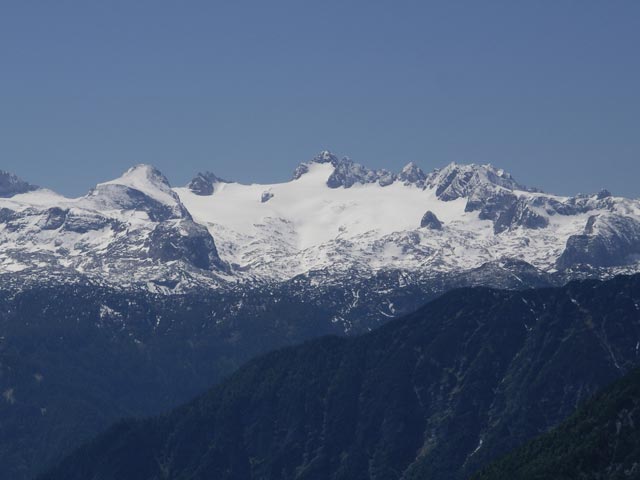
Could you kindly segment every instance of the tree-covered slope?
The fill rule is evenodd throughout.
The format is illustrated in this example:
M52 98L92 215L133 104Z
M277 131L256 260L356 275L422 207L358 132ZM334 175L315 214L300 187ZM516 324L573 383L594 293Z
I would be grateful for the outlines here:
M523 480L556 479L607 480L640 478L640 369L634 371L601 392L583 406L569 419L552 431L534 440L486 468L474 480L493 480L502 479Z
M362 337L347 339L329 337L281 350L253 360L212 390L185 406L157 418L123 421L66 459L42 479L244 479L442 479L465 478L494 459L556 425L573 413L579 403L639 363L636 345L640 336L640 276L622 277L606 282L589 281L572 283L563 288L508 292L481 288L454 290L414 313Z
M0 480L19 480L31 478L122 417L158 414L187 401L216 383L251 357L278 347L320 335L339 332L329 321L331 310L313 302L305 302L288 295L236 292L196 291L190 294L169 296L120 291L92 286L53 286L16 292L0 291Z
M488 265L465 276L449 276L446 283L428 286L401 272L379 272L366 280L355 275L349 278L349 289L339 282L330 285L325 271L278 284L237 285L232 288L194 289L182 294L164 294L84 283L60 284L49 277L27 288L13 276L0 278L0 466L0 480L26 480L59 461L63 456L122 417L150 416L178 406L214 385L246 361L261 353L327 334L354 335L369 331L389 321L413 311L444 291L457 287L478 284L506 288L547 285L524 265L511 264L518 272L517 276L495 265Z

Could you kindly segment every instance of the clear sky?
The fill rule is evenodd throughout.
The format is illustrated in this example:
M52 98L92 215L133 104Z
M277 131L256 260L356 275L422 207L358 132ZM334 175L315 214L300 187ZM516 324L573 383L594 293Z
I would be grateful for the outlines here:
M453 161L493 164L511 171L520 182L558 193L592 192L606 186L616 194L640 197L640 1L566 1L288 1L125 1L5 0L0 3L0 169L10 170L30 181L73 196L84 193L97 182L113 178L135 163L154 163L177 185L183 184L198 171L208 169L221 176L246 182L287 180L296 164L326 148L371 167L396 169L413 160L427 170Z

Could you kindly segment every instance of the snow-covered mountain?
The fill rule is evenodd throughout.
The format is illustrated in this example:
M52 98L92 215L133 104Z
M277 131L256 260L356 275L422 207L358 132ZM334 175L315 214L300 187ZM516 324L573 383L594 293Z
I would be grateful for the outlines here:
M136 165L119 178L98 185L82 198L67 198L46 189L36 187L0 171L0 272L6 278L83 278L115 285L184 290L192 285L220 286L245 282L260 283L284 282L303 275L321 283L370 278L385 272L403 272L423 282L445 276L506 270L517 277L524 269L564 279L587 275L603 276L640 270L640 201L611 196L608 192L570 197L552 195L520 185L509 174L490 165L460 165L454 163L428 173L411 163L397 173L371 169L324 151L310 161L298 165L290 181L269 185L228 182L210 173L200 173L185 187L173 188L159 170L147 165Z
M214 242L206 228L194 221L165 177L155 168L143 164L130 169L120 178L99 184L83 197L70 199L45 189L35 189L0 200L0 272L23 272L29 276L72 278L78 275L102 280L123 286L134 284L142 285L149 281L169 280L175 276L194 272L206 277L223 274L228 268L219 258Z

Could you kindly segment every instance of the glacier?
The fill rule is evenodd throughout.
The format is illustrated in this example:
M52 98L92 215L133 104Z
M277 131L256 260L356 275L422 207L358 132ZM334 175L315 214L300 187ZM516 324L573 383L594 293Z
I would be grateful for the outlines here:
M83 197L69 198L29 184L3 171L0 176L8 185L0 199L0 277L10 282L43 280L99 282L125 288L146 288L168 293L198 286L218 288L250 282L265 284L290 281L300 277L313 277L312 283L334 283L370 278L385 272L404 272L411 281L425 282L451 275L476 277L480 271L506 270L517 280L523 269L558 282L589 276L601 277L640 271L640 201L600 192L591 195L559 196L524 186L503 170L489 165L464 165L453 163L427 174L412 162L396 174L386 170L374 170L326 151L297 166L290 180L274 184L244 184L225 180L209 172L197 174L187 186L174 188L160 171L149 165L136 165L116 179L98 184Z

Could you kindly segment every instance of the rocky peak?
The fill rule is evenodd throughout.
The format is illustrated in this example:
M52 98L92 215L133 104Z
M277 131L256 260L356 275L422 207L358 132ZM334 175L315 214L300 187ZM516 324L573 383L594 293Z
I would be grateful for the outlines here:
M32 185L13 174L2 170L0 170L0 196L5 198L15 196L13 195L24 193L38 189L39 187Z
M171 195L172 191L170 183L160 170L153 166L145 164L139 164L129 169L119 178L99 184L100 185L123 185L140 191L144 193L153 194L157 194L161 192Z
M187 185L191 192L197 195L204 196L213 195L216 183L230 183L227 181L217 176L211 172L208 171L203 173L199 172Z
M334 171L327 181L327 185L331 188L337 188L341 187L348 188L358 183L363 184L374 183L378 183L382 186L386 186L392 184L397 178L395 174L384 169L378 170L372 170L345 157L336 163Z
M172 189L168 180L158 169L152 166L141 164L133 167L128 170L119 178L99 184L86 196L87 201L95 204L101 208L125 210L135 210L146 211L152 221L161 221L171 218L190 218L189 214L180 201L178 196Z
M341 162L338 157L329 151L323 150L309 161L299 164L294 171L292 177L293 180L299 179L301 177L309 171L309 165L314 163L319 164L330 164L336 166ZM347 160L346 158L342 160L343 161Z
M331 152L326 150L322 151L312 159L312 163L321 163L319 164L330 163L336 165L339 161L338 157Z
M406 185L413 184L423 186L427 176L425 172L413 162L406 164L396 178L401 181Z
M577 266L604 267L618 266L627 264L640 256L640 221L632 216L612 213L591 214L587 220L583 233L572 235L567 239L566 247L556 264L559 269L575 268Z
M421 220L420 227L422 228L426 228L434 230L442 230L442 223L432 211L427 211L423 216Z
M309 171L309 168L307 163L302 163L297 166L292 175L292 180L297 180Z
M483 190L501 188L512 191L534 191L521 185L508 173L501 169L497 169L490 164L484 165L469 164L463 165L454 162L441 169L436 169L426 178L426 185L430 188L434 188L438 198L444 201L448 201L463 197L469 197L478 190Z
M382 187L392 184L397 178L396 174L384 169L377 170L373 170L353 161L347 157L340 159L335 155L328 151L322 151L309 162L303 163L298 166L294 172L293 179L298 179L309 171L309 165L314 163L321 164L330 164L334 167L334 171L327 180L327 186L331 188L349 188L355 184L379 183Z

